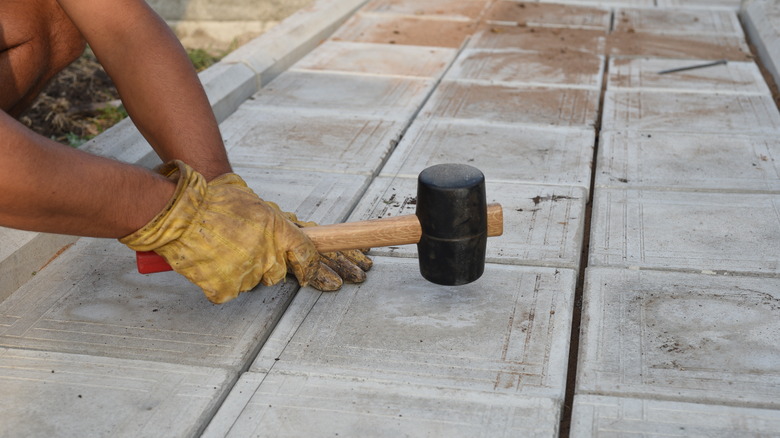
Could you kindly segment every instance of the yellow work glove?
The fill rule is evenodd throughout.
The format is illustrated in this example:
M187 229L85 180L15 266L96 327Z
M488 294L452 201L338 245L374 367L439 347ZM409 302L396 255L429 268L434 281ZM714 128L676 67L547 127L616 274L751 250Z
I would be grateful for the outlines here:
M207 183L204 177L183 162L174 161L161 167L159 172L178 183L175 194L164 209L145 226L119 241L136 251L154 251L166 259L173 269L201 288L212 303L224 303L259 284L274 285L284 279L288 270L293 273L303 287L309 284L321 290L337 290L341 285L341 279L322 262L313 244L298 227L285 218L280 211L259 198L238 175L231 173L223 175Z
M321 261L339 275L339 277L348 283L362 283L366 278L366 272L372 267L373 261L360 250L347 250L341 251L320 253ZM301 228L314 226L318 225L314 222L300 221L294 213L286 212L282 211L278 205L269 201L267 203L279 211L290 221Z

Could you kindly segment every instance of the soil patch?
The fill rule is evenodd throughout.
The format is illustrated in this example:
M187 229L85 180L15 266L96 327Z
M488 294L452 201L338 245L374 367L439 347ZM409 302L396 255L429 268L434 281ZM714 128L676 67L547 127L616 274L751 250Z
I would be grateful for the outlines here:
M20 121L34 131L49 138L76 146L97 135L126 116L113 83L91 52L87 51L84 55L58 74L49 84L33 104L31 108L20 117Z

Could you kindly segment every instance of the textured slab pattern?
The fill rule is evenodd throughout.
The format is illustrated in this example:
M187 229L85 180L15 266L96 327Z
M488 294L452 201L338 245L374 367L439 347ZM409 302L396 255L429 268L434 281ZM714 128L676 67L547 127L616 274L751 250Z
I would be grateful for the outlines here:
M720 93L759 94L769 95L770 92L756 64L752 62L731 62L715 66L671 73L658 74L663 71L707 64L713 61L696 60L642 59L610 59L608 87L612 92L621 89L632 89L711 93L715 92Z
M377 263L365 283L343 289L336 294L322 294L271 369L271 374L314 373L345 378L372 379L445 388L561 398L565 381L571 310L575 279L574 271L545 268L512 267L488 264L484 275L474 283L455 287L435 285L421 278L416 260L377 258ZM262 353L257 365L265 364Z
M780 305L780 279L590 268L587 273L584 313L577 384L578 393L635 396L673 400L731 404L776 409L780 407L777 395L780 390L780 350L774 340L780 335L780 321L777 317Z
M725 133L730 134L775 133L780 131L780 115L770 96L729 95L690 93L612 92L608 90L605 97L602 130L651 130L679 132Z
M590 255L590 266L636 266L648 268L703 270L777 274L780 270L780 254L775 250L780 244L780 195L708 193L670 192L642 190L622 190L602 189L594 195L594 216Z
M443 163L467 163L481 170L489 180L511 182L577 186L588 189L595 134L592 129L570 128L540 128L494 123L477 123L447 119L417 119L381 171L381 175L390 176L417 177L421 171L430 166Z
M596 185L602 187L636 188L645 187L734 191L738 190L753 191L780 191L780 141L774 136L737 136L718 134L692 134L630 131L602 133L599 148L600 159L596 171Z

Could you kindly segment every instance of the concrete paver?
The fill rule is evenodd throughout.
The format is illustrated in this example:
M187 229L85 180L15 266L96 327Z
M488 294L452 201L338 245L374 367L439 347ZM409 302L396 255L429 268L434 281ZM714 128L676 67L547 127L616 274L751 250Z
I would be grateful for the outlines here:
M636 435L650 438L676 436L697 436L718 438L743 437L759 437L774 436L780 428L780 414L774 410L743 408L702 404L599 396L577 395L574 400L574 409L571 436L582 437L614 437Z
M470 48L537 52L542 51L549 53L560 53L583 52L598 55L603 54L606 41L607 33L602 30L510 26L494 24L479 27L465 47Z
M668 34L723 35L731 35L739 37L744 35L737 15L730 11L720 10L688 10L676 8L672 9L632 9L622 8L615 13L614 30L618 32L630 32Z
M726 59L736 61L750 61L752 57L749 47L742 36L711 34L666 34L630 31L611 33L609 40L610 56L629 57L653 57L712 60Z
M583 331L581 338L577 385L577 393L622 396L777 409L780 405L777 395L780 390L780 351L774 341L780 332L777 313L780 308L780 279L600 268L589 268L587 272Z
M305 373L383 380L449 388L562 398L575 278L572 270L487 264L485 275L470 285L444 287L429 283L420 276L416 259L378 258L378 262L366 283L345 288L334 294L322 294L270 370L270 374Z
M296 109L283 110L277 107L245 105L233 114L221 127L226 131L225 141L231 160L246 166L331 172L359 173L369 175L375 174L398 141L407 125L405 121L385 120L378 116L366 116Z
M239 407L246 401L246 408L221 411L214 420L215 428L230 424L235 435L262 430L269 436L289 430L354 433L377 427L378 431L416 430L422 426L426 433L451 432L458 436L490 436L543 431L544 437L556 431L561 406L550 403L563 397L575 276L572 270L487 264L485 276L472 284L455 287L434 286L420 277L416 260L375 258L376 266L365 284L346 287L333 295L302 290L296 299L312 307L295 310L289 315L301 325L296 329L275 331L268 343L283 350L262 350L250 372L244 375ZM279 327L292 327L283 320ZM297 415L304 409L312 415ZM247 402L245 392L253 394Z
M780 244L780 194L710 193L666 192L666 191L602 189L594 193L593 222L591 233L590 266L611 266L739 272L757 274L780 274L780 255L775 250Z
M219 405L219 400L233 385L229 372L219 369L90 356L0 348L0 379L3 383L3 389L0 393L0 414L3 418L0 436L46 436L69 437L100 436L132 437L137 436L189 436L197 434Z
M766 134L780 132L780 114L771 97L759 95L731 95L721 94L703 95L699 93L660 93L636 91L607 91L604 102L602 130L647 130L652 131L739 134Z
M325 42L293 66L292 71L301 69L306 70L336 71L393 76L439 77L455 56L457 50L449 48L414 46L391 44L366 43L330 40Z
M673 73L659 74L664 71L707 64L713 61L651 58L636 58L632 59L611 59L609 67L608 88L612 91L638 90L674 92L683 92L722 93L772 95L755 62L731 62L715 66Z
M467 163L481 170L488 180L532 184L567 185L589 189L595 132L587 128L548 128L500 123L475 122L470 120L441 119L433 118L424 119L418 118L405 134L403 139L382 169L381 174L385 176L398 176L416 178L422 170L432 165L451 162L456 163Z
M685 190L768 192L780 192L780 169L777 161L780 156L780 142L775 135L761 136L628 131L602 133L599 146L600 157L595 171L597 187L628 188L647 188Z
M524 124L531 125L577 127L594 127L598 111L598 103L599 91L590 89L523 87L469 83L448 80L441 83L430 98L429 105L420 113L424 116Z
M449 79L479 80L492 83L501 83L507 85L566 86L574 88L600 88L603 69L603 57L586 53L550 52L497 51L466 49L445 76Z
M357 13L330 38L337 41L350 41L391 44L412 45L434 47L459 48L467 37L473 32L475 24L474 20L452 19L444 19L433 16L399 16L394 14L372 13Z
M245 105L249 107L261 106L269 108L295 108L312 110L331 111L347 114L370 116L382 116L389 119L408 120L417 112L420 103L430 92L435 84L432 79L359 75L361 76L323 72L301 71L285 73L261 90L249 101Z
M503 236L488 239L486 258L491 262L573 268L579 265L580 245L584 230L583 226L586 191L578 187L527 185L487 181L486 188L488 202L500 202L504 211L504 226L507 231ZM377 177L354 209L349 221L373 219L404 214L414 214L416 208L417 182L416 178L401 178ZM405 257L416 257L416 245L406 245L372 249L372 254Z
M485 18L489 21L527 26L565 27L586 29L609 30L611 18L611 12L610 8L569 5L550 4L514 1L496 1L486 13Z

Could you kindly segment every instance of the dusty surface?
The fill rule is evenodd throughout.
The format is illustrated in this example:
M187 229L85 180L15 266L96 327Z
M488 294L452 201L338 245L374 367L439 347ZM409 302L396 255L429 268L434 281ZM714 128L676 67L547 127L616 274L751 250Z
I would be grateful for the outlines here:
M544 52L554 50L572 52L577 51L596 54L603 53L606 31L579 29L542 28L523 26L512 26L483 24L477 31L468 46L474 48L497 49L512 49Z
M364 42L457 48L461 46L466 37L473 33L475 26L474 22L462 21L434 20L413 17L375 18L371 16L362 16L358 13L357 20L353 20L342 28L333 38L333 40L357 41Z
M582 6L508 1L500 1L493 4L486 14L485 19L499 21L513 21L521 24L555 26L555 25L593 27L608 29L610 14L609 9Z

